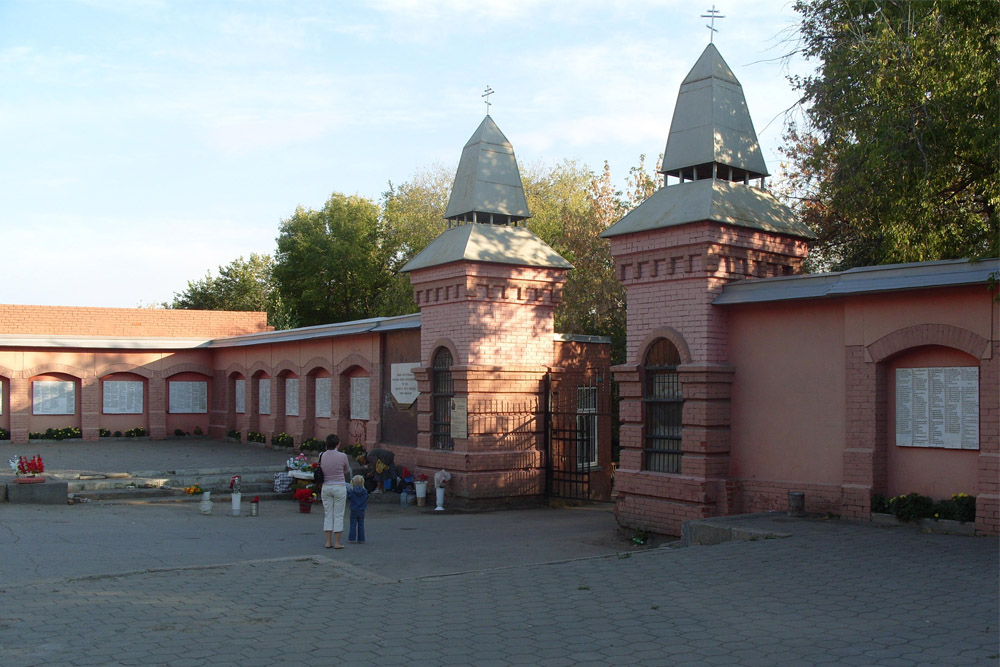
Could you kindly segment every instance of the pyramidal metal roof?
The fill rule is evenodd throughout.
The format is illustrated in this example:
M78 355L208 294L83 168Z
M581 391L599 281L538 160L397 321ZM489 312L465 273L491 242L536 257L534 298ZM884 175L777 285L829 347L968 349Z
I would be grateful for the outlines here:
M706 220L804 238L816 238L815 234L786 206L765 190L741 183L722 180L706 179L662 187L615 224L599 235L606 238Z
M445 231L402 268L403 273L459 261L486 262L536 267L572 269L572 265L527 228L476 223L471 223L454 227Z
M504 216L505 221L515 222L531 216L529 211L513 149L510 143L489 115L487 115L464 147L445 214L446 219L466 219L477 222L490 222L490 214Z
M748 110L741 85L715 46L710 43L681 84L664 153L661 172L673 176L681 176L682 170L713 163L748 172L751 179L769 175Z

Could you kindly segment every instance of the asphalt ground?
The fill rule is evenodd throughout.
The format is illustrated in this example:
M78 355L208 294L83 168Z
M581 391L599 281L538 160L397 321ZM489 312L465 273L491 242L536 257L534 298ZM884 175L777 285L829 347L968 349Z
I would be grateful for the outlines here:
M99 502L62 506L0 505L0 665L271 665L275 664L566 665L814 665L997 665L1000 660L998 539L922 533L917 529L775 515L747 517L746 522L790 537L682 548L660 539L640 548L618 529L609 504L469 514L387 504L371 505L366 520L367 544L323 550L321 507L303 515L291 500L264 501L259 516L232 516L226 497L214 496L213 514L201 515L196 502ZM117 452L94 449L65 454L107 457L92 469L109 468ZM155 454L181 459L181 451L149 443ZM42 456L60 457L55 447Z

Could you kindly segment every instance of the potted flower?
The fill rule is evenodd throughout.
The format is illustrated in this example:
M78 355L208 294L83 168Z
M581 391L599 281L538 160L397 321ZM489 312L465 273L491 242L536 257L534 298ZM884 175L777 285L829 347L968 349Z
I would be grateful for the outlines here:
M35 483L44 482L45 478L40 476L44 471L44 464L41 455L36 455L30 458L22 456L17 456L13 457L9 460L9 464L15 475L15 483Z
M418 506L425 506L426 502L426 495L428 480L428 475L422 473L415 476L414 483Z
M435 509L437 511L442 511L446 508L443 507L445 485L452 475L443 469L434 474L434 478L436 490L436 499L437 505Z
M241 476L237 475L232 475L229 487L231 491L232 511L233 516L240 516L241 492L240 488L241 482Z
M293 494L293 499L299 501L299 508L301 513L309 513L311 510L311 505L316 502L317 495L309 488L299 488Z

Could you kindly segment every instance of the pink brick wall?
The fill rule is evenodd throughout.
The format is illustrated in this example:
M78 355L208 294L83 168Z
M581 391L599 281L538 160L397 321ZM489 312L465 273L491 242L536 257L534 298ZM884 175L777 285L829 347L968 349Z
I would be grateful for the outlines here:
M0 304L0 334L19 334L61 336L163 337L217 338L272 330L266 325L267 313L259 312L212 311L45 306Z

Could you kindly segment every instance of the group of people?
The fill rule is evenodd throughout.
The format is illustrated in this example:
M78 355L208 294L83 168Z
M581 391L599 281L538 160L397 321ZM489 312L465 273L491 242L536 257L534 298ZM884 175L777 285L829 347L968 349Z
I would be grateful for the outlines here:
M345 511L350 505L350 522L348 542L365 544L364 516L367 506L368 494L363 477L359 475L352 476L349 460L346 454L339 450L340 440L336 434L329 434L326 439L326 449L320 457L319 464L323 471L323 483L320 495L324 509L325 548L342 549L341 537L343 531Z

